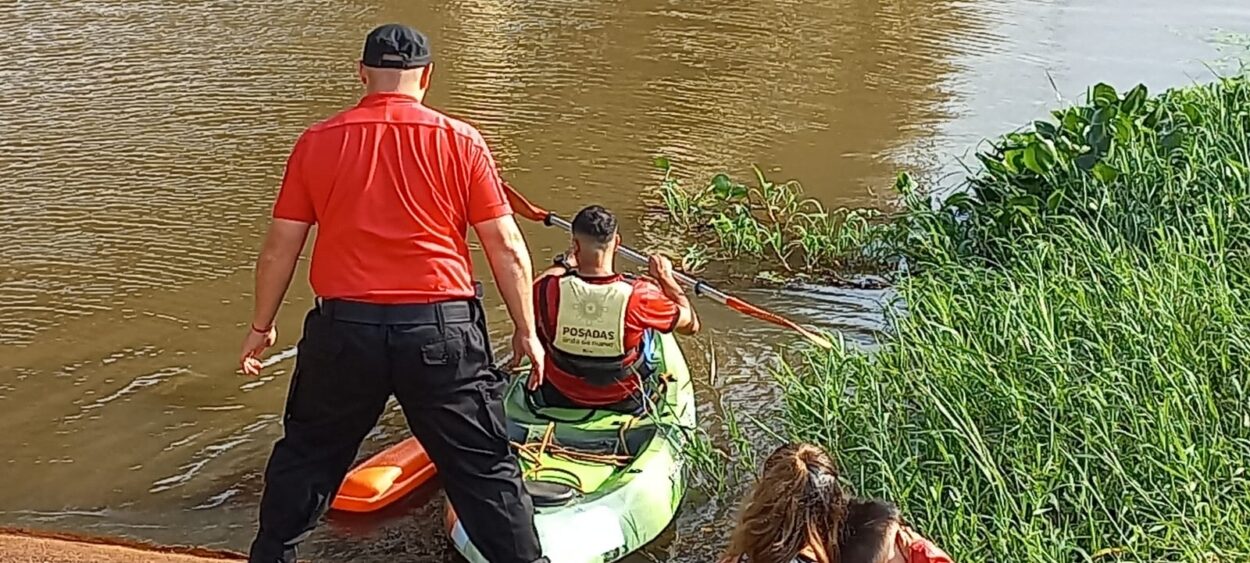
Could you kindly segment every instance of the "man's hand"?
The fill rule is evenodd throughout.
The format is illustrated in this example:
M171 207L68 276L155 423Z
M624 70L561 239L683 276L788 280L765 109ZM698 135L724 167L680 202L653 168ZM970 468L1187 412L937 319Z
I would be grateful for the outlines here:
M697 315L687 296L675 278L672 263L669 259L661 255L651 255L648 260L648 268L650 276L655 279L664 295L678 305L678 318L675 325L675 331L682 334L693 334L698 332L700 328L700 323Z
M240 363L241 369L244 374L251 376L259 375L262 365L260 358L261 354L275 343L277 335L276 327L271 327L267 332L260 332L249 327L248 333L243 342Z
M657 254L649 256L648 263L648 269L650 276L657 280L663 289L678 288L680 287L675 278L674 278L672 262L666 257Z
M275 218L270 225L261 253L256 262L255 275L255 299L254 312L248 334L244 340L240 363L243 373L253 376L258 375L261 368L260 355L276 342L276 330L273 326L279 308L291 281L311 223ZM252 327L271 327L264 332L256 331Z
M544 373L545 351L535 332L526 333L521 331L514 331L512 339L512 359L509 368L515 368L519 366L522 358L529 358L531 369L527 384L527 388L531 391L536 391L543 381Z

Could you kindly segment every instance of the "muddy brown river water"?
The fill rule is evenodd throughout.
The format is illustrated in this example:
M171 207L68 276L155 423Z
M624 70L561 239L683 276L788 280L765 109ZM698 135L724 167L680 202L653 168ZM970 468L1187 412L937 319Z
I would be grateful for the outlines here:
M354 66L363 34L376 23L399 19L431 34L437 62L432 104L477 124L493 146L504 176L539 204L567 213L593 201L620 211L626 240L644 248L657 244L646 194L655 183L651 156L670 155L681 174L696 181L723 169L744 175L755 162L779 177L800 179L809 193L831 206L882 205L894 171L905 166L936 178L954 170L980 139L1015 128L1101 79L1124 89L1142 80L1155 89L1208 79L1233 49L1221 50L1222 31L1250 31L1250 5L1243 0L877 0L653 0L590 2L573 0L323 1L3 0L0 14L0 523L242 549L250 539L263 462L276 436L291 362L282 355L260 380L234 373L238 343L249 320L251 265L288 148L303 128L357 99ZM729 404L767 420L776 394L765 367L790 335L702 302L707 333L684 341L700 380L701 417L710 434L722 436L721 405ZM332 517L309 544L308 554L321 561L453 560L441 532L441 502L431 489L378 516ZM836 290L770 291L744 289L747 298L862 342L880 329L881 292ZM631 561L708 561L720 545L732 504L692 493L671 531ZM279 352L293 346L310 294L301 277L280 318ZM525 229L538 264L563 248L563 236L529 224ZM389 412L363 448L372 453L406 435L398 412ZM507 334L502 304L490 295L494 334ZM718 375L707 377L713 352Z

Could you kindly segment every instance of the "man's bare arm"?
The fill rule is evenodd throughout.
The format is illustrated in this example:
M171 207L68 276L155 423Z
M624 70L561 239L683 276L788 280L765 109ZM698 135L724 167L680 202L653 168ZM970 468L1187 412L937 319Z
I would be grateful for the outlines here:
M251 323L243 343L240 361L241 370L247 375L258 375L262 367L260 357L276 340L275 318L290 284L299 256L306 240L311 224L285 219L274 219L269 229L261 252L256 262L255 275L254 311Z
M680 334L689 335L697 333L701 328L700 321L688 297L676 282L670 284L660 283L662 292L668 297L675 302L678 308L678 319L674 331Z
M699 319L684 291L674 277L671 261L665 257L653 254L648 261L649 273L655 279L663 294L675 303L678 308L678 319L674 329L676 333L688 335L697 333L701 327Z
M532 363L528 385L532 391L543 382L545 353L537 334L534 315L532 279L533 273L529 249L512 215L502 217L475 224L474 228L486 254L495 280L515 327L512 339L513 358L512 363L514 367L525 357Z
M532 296L532 264L527 245L513 216L509 215L477 224L474 228L489 262L495 280L516 329L521 332L533 332L535 329Z
M284 219L274 219L269 229L261 252L257 260L255 270L255 302L252 323L254 328L264 328L272 325L290 284L300 255L303 249L311 224Z

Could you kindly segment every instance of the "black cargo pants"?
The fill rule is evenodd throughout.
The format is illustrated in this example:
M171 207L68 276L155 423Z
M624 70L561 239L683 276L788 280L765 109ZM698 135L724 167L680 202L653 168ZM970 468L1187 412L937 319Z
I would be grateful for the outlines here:
M284 436L276 443L266 468L258 534L250 549L251 563L294 562L297 544L307 537L329 506L367 433L374 427L392 393L400 402L410 427L438 469L448 497L472 542L492 563L527 563L543 561L534 525L532 501L523 488L518 466L507 439L502 399L507 375L493 368L482 307L476 300L420 305L381 305L329 300L307 314L284 416Z

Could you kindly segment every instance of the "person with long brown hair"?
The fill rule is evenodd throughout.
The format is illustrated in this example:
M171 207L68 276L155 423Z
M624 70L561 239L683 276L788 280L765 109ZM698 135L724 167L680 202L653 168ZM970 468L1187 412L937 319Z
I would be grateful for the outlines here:
M918 534L904 521L898 508L885 500L854 498L844 490L838 478L838 469L832 458L818 446L807 443L791 443L779 447L765 461L760 478L745 502L721 563L952 563L952 559L928 540Z
M782 445L766 459L760 479L742 507L739 519L722 563L841 563L839 541L849 499L839 480L837 468L831 457L816 445L804 443Z

